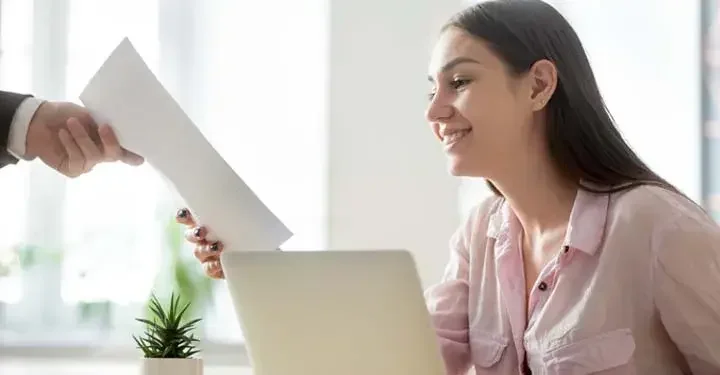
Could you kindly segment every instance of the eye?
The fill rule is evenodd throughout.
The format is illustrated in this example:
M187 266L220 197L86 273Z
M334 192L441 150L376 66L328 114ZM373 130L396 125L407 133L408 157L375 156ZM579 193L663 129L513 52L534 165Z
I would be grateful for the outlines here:
M434 83L436 82L431 82L430 92L427 94L428 98L428 100L431 100L436 96L437 92L437 85Z
M471 82L469 79L459 78L454 78L450 84L450 86L454 88L453 89L457 90L465 86Z
M453 78L448 84L451 88L455 90L459 90L461 89L470 83L471 83L471 79L461 78ZM435 97L437 89L435 88L434 87L428 95L428 99L431 100Z

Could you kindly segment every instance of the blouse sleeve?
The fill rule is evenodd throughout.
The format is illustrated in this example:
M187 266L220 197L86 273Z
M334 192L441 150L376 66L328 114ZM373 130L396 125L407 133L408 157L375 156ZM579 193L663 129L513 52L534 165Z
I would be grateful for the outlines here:
M654 257L653 270L654 300L662 322L671 338L684 356L694 375L712 374L720 374L720 228L709 219L705 220L683 215L670 220L666 225L656 231L653 240Z
M442 356L445 363L447 375L466 375L472 364L470 352L469 335L469 279L472 249L470 244L475 231L479 230L485 233L491 207L495 206L499 201L499 197L492 197L487 199L478 206L459 229L455 232L450 241L450 256L441 281L426 291L426 299L431 317L438 337Z

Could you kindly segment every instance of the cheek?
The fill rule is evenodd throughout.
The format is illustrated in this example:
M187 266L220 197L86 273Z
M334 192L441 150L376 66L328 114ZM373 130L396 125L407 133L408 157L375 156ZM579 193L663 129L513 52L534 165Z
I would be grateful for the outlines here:
M515 137L516 126L514 126L517 113L517 106L513 97L503 90L496 90L489 89L471 93L463 101L461 111L464 117L469 121L473 128L474 139L484 149L494 152L499 149L508 147Z

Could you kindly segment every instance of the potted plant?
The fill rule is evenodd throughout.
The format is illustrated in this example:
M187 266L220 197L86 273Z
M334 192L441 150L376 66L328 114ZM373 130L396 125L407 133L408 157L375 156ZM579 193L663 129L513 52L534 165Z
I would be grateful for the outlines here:
M191 303L180 306L180 298L172 293L168 309L164 308L155 295L151 298L149 307L154 317L150 319L139 318L135 319L145 325L144 333L141 337L132 336L138 347L144 354L142 369L142 375L203 375L203 364L202 359L193 357L200 351L197 347L198 340L192 332L202 319L198 318L187 321L184 317Z

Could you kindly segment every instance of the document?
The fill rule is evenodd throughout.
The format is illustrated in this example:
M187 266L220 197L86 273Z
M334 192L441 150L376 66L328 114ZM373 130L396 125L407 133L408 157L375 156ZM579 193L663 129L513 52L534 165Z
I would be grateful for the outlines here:
M291 232L264 204L218 153L155 76L145 63L128 38L124 38L91 79L80 95L80 99L98 124L106 123L113 127L121 145L127 149L140 155L167 180L183 199L198 221L209 229L230 251L252 251L275 250L292 236Z

